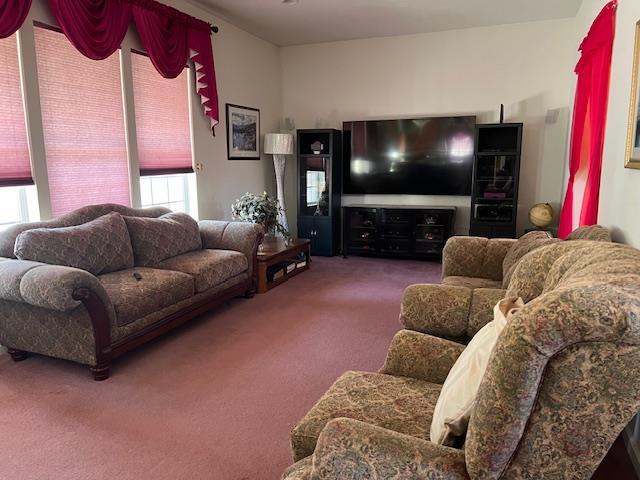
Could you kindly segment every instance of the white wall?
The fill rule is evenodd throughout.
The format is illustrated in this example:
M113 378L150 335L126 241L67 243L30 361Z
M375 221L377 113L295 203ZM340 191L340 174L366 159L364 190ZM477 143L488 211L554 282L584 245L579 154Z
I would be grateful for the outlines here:
M204 167L197 175L199 218L230 219L230 207L234 200L247 191L260 192L273 189L273 168L271 159L265 156L259 161L227 161L225 103L233 103L260 109L262 134L272 131L278 131L282 107L281 88L280 50L277 46L258 38L214 16L210 13L192 4L178 0L164 0L169 4L184 12L219 26L221 31L213 37L220 106L220 122L216 129L216 136L212 136L209 120L203 115L198 95L192 95L192 115L194 163L201 163ZM23 55L24 80L27 91L27 119L29 126L33 168L39 192L42 218L49 218L51 214L47 191L46 159L42 139L42 124L38 96L37 75L33 37L33 21L56 25L45 0L35 0L28 18L20 32L21 48ZM141 48L134 29L130 29L123 44L123 52L133 47ZM124 97L132 99L132 87L125 74ZM137 177L133 175L132 192L136 203ZM127 53L123 57L123 69L127 64ZM132 173L137 175L134 158Z
M574 59L575 43L575 19L557 20L414 35L287 47L282 49L283 116L293 118L296 128L341 127L344 120L351 120L465 114L477 114L479 123L497 122L500 102L505 104L507 121L521 121L525 123L520 195L519 229L527 227L527 211L536 202L551 202L557 211L561 196L571 98L572 70L568 67ZM369 203L444 205L459 206L456 233L467 233L469 221L470 197L376 196L344 197L344 203ZM295 169L292 161L287 178L289 200L295 200ZM289 201L289 218L294 216L295 201Z
M615 240L640 247L640 222L637 208L640 204L640 171L624 168L627 129L630 100L635 28L636 22L640 21L640 2L636 0L618 0L618 6L612 68L611 82L602 172L598 222L612 229ZM607 2L603 0L585 0L577 16L577 30L576 47L585 35L600 10Z

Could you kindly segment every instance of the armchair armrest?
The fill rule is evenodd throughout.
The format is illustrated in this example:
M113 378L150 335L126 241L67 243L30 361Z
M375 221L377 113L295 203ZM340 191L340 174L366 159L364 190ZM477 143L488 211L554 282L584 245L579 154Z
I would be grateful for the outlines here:
M438 384L443 384L451 368L466 346L454 342L409 330L402 330L394 336L385 361L380 372L391 375L409 377Z
M204 248L232 250L243 253L247 258L249 266L249 275L253 277L256 273L257 269L257 251L258 247L262 241L264 234L263 228L259 225L246 222L233 222L209 220L203 220L198 223Z
M452 480L469 480L466 468L464 451L434 444L428 441L347 418L340 418L330 421L320 434L313 459L313 479L330 480L340 478L401 478L407 480L417 479Z
M96 277L84 270L63 266L51 265L35 262L9 259L0 263L0 299L25 303L38 307L62 312L66 312L76 309L82 302L78 296L81 291L91 291L107 305L111 304L110 300L103 287Z
M502 267L504 258L511 247L516 241L515 239L489 239L482 237L453 236L447 242L443 250L442 277L453 276L462 276L482 278L501 281L503 277L503 271Z
M415 284L406 288L401 304L400 321L405 328L439 337L456 339L465 337L468 323L472 294L472 290L466 287L432 284Z

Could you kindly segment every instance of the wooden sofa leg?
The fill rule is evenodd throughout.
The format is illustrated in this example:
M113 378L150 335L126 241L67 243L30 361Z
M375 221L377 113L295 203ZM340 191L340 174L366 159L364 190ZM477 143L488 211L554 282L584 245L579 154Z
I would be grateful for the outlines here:
M29 354L28 352L16 349L10 348L8 348L8 352L10 355L13 361L17 362L22 361L28 358Z
M109 364L105 365L101 365L95 366L90 367L91 372L95 381L103 381L109 378L110 372L110 365Z
M244 297L248 299L255 297L255 290L251 289L246 291L245 290Z

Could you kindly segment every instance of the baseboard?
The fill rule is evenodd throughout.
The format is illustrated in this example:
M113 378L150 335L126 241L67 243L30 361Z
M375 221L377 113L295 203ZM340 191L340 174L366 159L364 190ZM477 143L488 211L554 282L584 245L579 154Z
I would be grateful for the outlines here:
M634 420L623 430L623 437L627 451L635 470L637 477L640 478L640 431L635 432L638 422Z

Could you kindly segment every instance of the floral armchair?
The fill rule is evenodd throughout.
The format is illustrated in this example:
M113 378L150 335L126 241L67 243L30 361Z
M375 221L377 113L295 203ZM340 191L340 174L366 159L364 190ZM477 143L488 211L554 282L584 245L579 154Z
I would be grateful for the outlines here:
M576 240L537 249L515 270L510 293L529 295L537 289L540 293L511 317L494 350L480 387L462 449L440 446L429 441L431 417L442 384L464 345L416 332L403 330L394 337L384 365L379 373L347 372L338 380L291 432L295 464L284 473L284 480L383 479L525 479L589 479L621 431L640 408L640 251L623 245Z
M490 239L479 237L451 237L445 247L443 253L442 284L417 284L407 287L401 306L400 321L405 328L465 343L491 319L493 305L505 296L518 265L531 252L539 248L561 242L557 239L550 238L546 232L533 231L518 239ZM610 232L604 227L595 225L587 227L580 227L570 234L567 240L590 240L602 242L611 242Z

